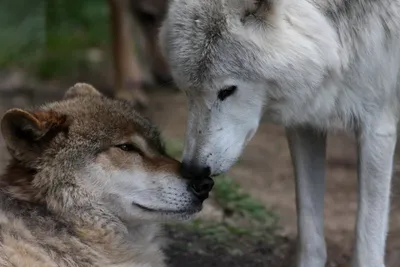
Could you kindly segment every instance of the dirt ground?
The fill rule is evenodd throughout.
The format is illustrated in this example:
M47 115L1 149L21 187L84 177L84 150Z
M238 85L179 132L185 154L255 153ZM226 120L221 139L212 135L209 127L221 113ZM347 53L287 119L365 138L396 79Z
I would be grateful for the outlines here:
M185 235L175 230L169 230L169 236L175 241L168 249L172 266L180 267L215 266L228 266L232 267L259 266L287 267L292 265L295 253L294 239L296 232L295 224L296 222L294 184L289 153L283 129L279 127L263 122L258 132L245 151L239 163L231 169L230 173L245 189L269 208L274 210L280 215L281 238L272 246L268 244L254 244L250 247L246 246L247 256L239 256L225 255L206 241L200 243L201 237L194 235ZM326 233L329 246L329 253L336 263L329 266L348 266L348 256L351 254L357 197L356 160L354 140L343 135L336 135L329 138L328 156L327 193L325 201ZM169 90L151 92L150 116L160 127L166 138L183 139L184 135L186 116L186 103L183 94ZM55 85L44 87L39 91L28 88L17 90L0 89L0 114L10 107L24 107L60 98L63 92L55 89ZM390 231L388 237L387 259L388 267L398 267L400 262L400 183L396 163L390 225ZM189 253L183 244L196 243L204 249L203 253ZM0 138L0 171L4 166L8 157Z

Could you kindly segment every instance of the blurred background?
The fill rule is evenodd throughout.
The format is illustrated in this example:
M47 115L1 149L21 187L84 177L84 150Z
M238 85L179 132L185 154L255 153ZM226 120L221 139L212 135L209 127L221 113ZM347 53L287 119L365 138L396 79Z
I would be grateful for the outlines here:
M158 49L157 32L167 9L168 0L0 0L0 116L10 107L26 107L60 99L65 91L76 82L89 82L110 97L122 98L134 102L139 110L158 124L164 136L170 153L179 158L181 153L186 121L186 104L184 95L176 89L171 79L168 67ZM225 177L218 177L212 197L197 220L184 225L167 225L167 233L171 240L166 249L170 266L228 266L232 267L257 266L285 267L292 266L295 256L296 221L294 184L289 151L282 128L263 122L258 132L245 151L244 155ZM349 266L357 204L356 151L354 139L340 134L330 135L328 144L327 191L325 212L326 234L329 247L329 266ZM387 256L388 267L400 267L400 185L397 160L393 182L390 230L388 237ZM1 138L0 143L0 171L7 164L8 156Z

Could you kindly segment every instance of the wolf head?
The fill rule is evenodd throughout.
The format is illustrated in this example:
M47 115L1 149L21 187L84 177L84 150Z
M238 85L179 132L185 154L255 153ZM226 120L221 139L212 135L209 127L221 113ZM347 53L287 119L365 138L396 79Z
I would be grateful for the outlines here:
M93 204L108 210L126 222L140 219L161 220L171 218L187 218L201 209L202 204L212 186L212 180L208 178L191 182L183 178L179 171L180 163L168 156L165 152L157 129L148 121L135 112L129 103L106 98L88 84L78 84L67 91L64 101L52 103L33 110L12 109L5 114L1 121L1 131L13 159L5 174L0 181L2 189L18 200L42 204L57 213L69 212L77 207L88 207Z
M271 113L271 118L287 125L301 120L300 114L290 107L305 105L331 76L339 74L339 60L336 33L325 18L309 1L293 0L173 0L170 5L168 14L160 32L160 41L163 52L168 60L176 83L187 95L189 104L189 115L183 162L188 169L203 173L217 174L225 171L237 160L246 144L253 136L266 109Z

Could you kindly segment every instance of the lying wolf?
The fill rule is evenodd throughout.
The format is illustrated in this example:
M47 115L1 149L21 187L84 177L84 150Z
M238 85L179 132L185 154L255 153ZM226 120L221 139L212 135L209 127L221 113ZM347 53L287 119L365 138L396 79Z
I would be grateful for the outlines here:
M164 266L160 243L158 223L162 221L187 219L200 210L213 185L211 178L190 181L179 175L180 164L165 153L157 130L145 119L133 111L130 104L106 98L89 85L77 84L66 93L64 100L31 110L12 109L7 112L1 121L1 130L12 159L0 181L0 266L27 267L160 267Z
M355 245L352 267L383 267L386 235L388 227L389 202L394 151L396 146L400 90L399 81L400 59L400 0L172 0L160 34L161 44L177 85L185 91L189 100L189 116L183 161L188 171L200 176L225 172L231 167L255 132L263 115L286 128L295 170L298 215L299 251L297 267L323 267L326 261L323 218L326 136L328 130L343 129L356 134L358 141L359 204L357 218Z

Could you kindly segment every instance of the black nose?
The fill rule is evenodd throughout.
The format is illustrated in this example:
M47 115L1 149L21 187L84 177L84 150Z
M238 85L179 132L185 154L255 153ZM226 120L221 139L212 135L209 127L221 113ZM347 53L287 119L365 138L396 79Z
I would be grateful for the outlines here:
M214 181L210 178L204 178L200 180L191 180L190 184L190 188L195 195L202 201L203 201L208 198L209 194L209 193L212 189L214 185Z
M200 166L195 164L191 164L186 162L183 162L181 165L181 175L185 178L191 180L197 180L209 177L211 173L211 171L210 167L207 166L203 167Z

